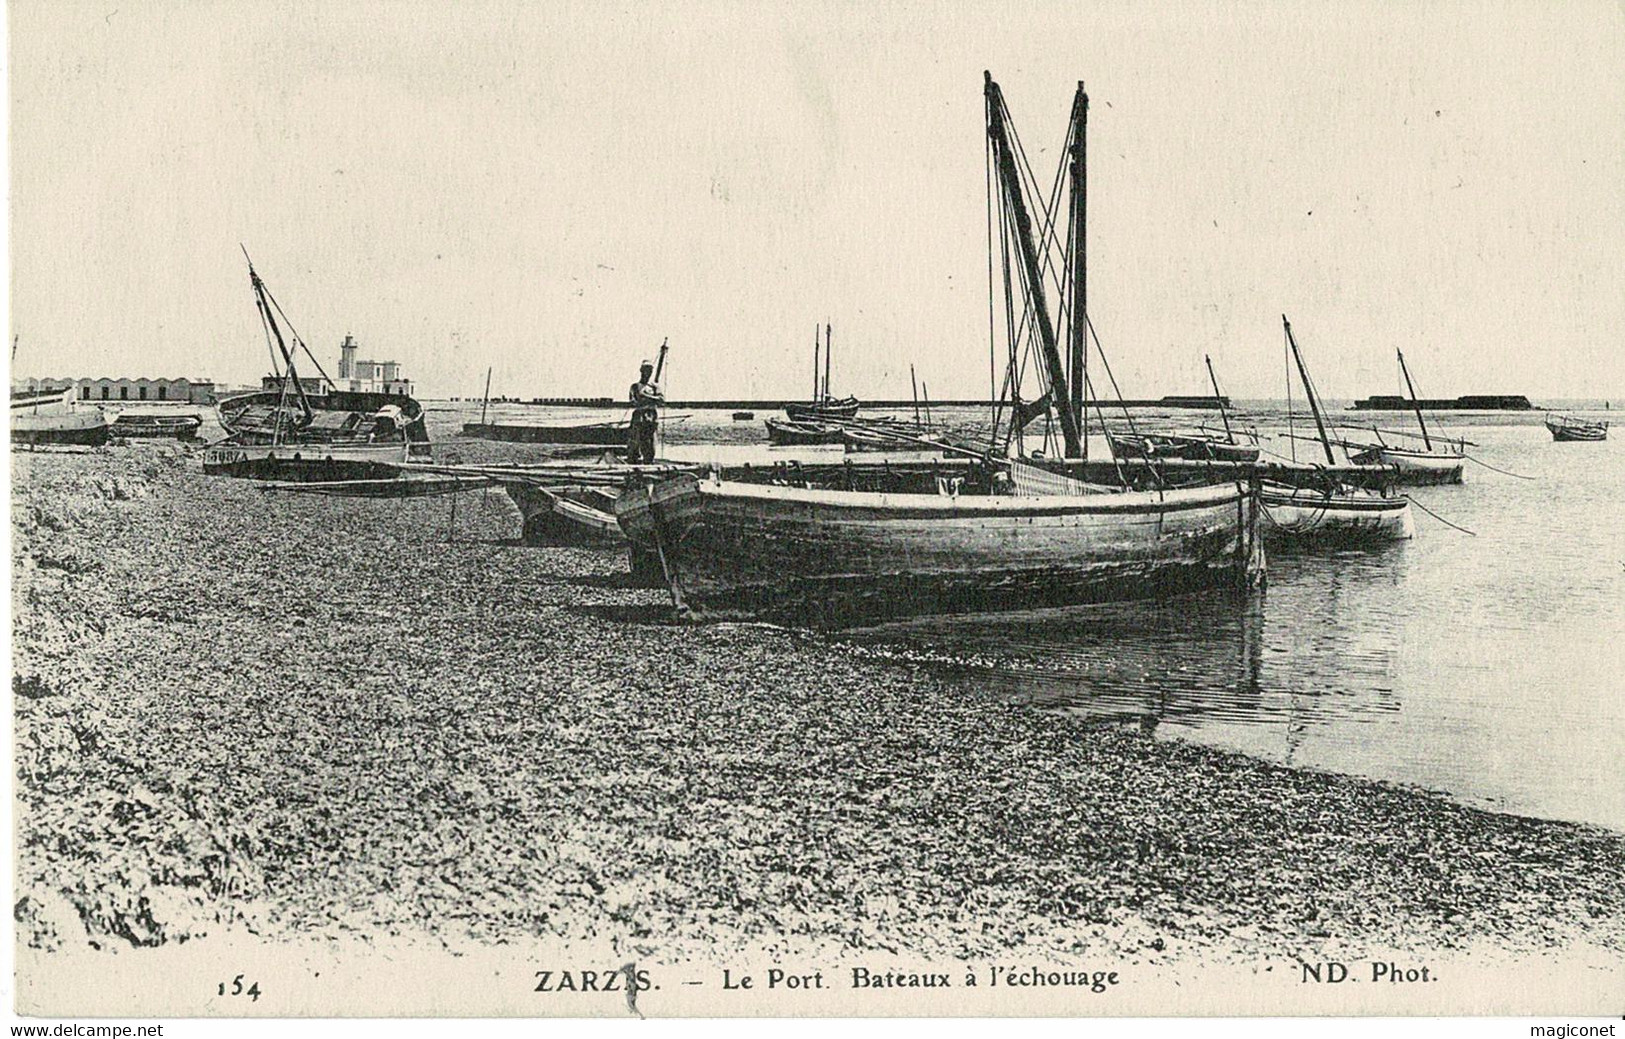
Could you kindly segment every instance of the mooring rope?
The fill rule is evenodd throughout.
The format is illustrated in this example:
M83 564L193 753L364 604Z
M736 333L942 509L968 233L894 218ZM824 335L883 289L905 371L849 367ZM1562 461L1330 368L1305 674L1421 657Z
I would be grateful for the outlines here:
M1485 463L1473 456L1464 454L1463 457L1476 463L1494 472L1520 479L1531 480L1537 479L1536 477L1518 474L1492 466L1487 463Z
M1404 495L1407 500L1421 510L1447 526L1471 536L1477 537L1477 533L1453 523L1434 512L1409 495Z

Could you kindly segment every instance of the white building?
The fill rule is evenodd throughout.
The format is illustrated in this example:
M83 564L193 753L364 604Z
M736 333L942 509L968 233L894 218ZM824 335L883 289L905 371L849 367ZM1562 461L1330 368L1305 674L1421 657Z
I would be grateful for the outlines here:
M412 383L403 376L399 362L389 361L357 360L358 345L352 335L347 334L341 344L341 354L336 382L341 390L411 396L413 391Z

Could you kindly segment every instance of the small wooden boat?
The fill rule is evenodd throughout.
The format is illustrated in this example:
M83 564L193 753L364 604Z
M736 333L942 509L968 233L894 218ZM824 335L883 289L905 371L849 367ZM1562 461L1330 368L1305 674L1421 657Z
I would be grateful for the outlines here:
M1597 442L1606 440L1609 423L1605 421L1588 420L1566 415L1551 416L1547 415L1545 423L1555 442Z
M844 418L851 418L857 414L860 404L853 395L840 400L826 398L822 400L808 403L790 403L785 406L786 415L792 420L815 421L819 419Z
M195 439L202 424L202 416L195 414L169 414L121 412L110 426L110 434L115 437L138 439L166 438L179 439Z
M287 492L328 496L379 499L400 499L436 496L479 489L490 486L492 481L478 476L432 475L408 474L389 478L310 482L290 482L272 481L264 483L260 488L266 492Z
M613 509L620 492L615 488L599 486L542 485L516 481L502 481L504 489L521 513L523 539L530 544L546 545L617 546L626 544L626 538L617 521Z
M204 451L203 472L208 475L291 482L387 480L397 475L400 467L414 458L413 445L403 441L376 443L354 442L250 444L228 441L209 445Z
M109 422L105 414L97 407L76 401L72 386L62 389L39 392L15 393L11 396L10 429L13 444L99 446L107 443L110 436Z
M545 423L468 423L463 426L462 435L486 440L523 443L625 447L628 442L629 420L588 420Z
M770 418L764 421L770 442L775 445L790 446L840 445L844 443L842 425L798 421Z
M1358 544L1410 539L1414 536L1414 522L1408 498L1344 486L1323 489L1266 482L1261 486L1260 495L1264 519L1260 527L1268 543Z

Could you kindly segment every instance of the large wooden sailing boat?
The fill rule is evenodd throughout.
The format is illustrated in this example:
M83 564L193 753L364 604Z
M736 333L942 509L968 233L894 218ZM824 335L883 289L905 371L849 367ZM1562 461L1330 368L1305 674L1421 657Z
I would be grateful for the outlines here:
M1361 465L1376 464L1394 466L1396 483L1407 485L1457 484L1462 482L1465 459L1465 442L1436 436L1429 431L1402 351L1395 350L1420 431L1420 445L1414 442L1417 435L1372 429L1379 443L1371 444L1349 444L1351 461ZM1384 433L1405 437L1412 442L1401 445L1388 444L1383 438Z
M1265 481L1260 492L1265 518L1263 529L1266 537L1273 541L1310 544L1376 542L1407 539L1415 534L1409 499L1388 491L1351 487L1328 476L1320 481L1304 480L1292 485ZM1318 395L1309 376L1290 325L1283 314L1283 325L1290 353L1301 378L1328 466L1337 466Z
M1163 595L1214 584L1245 587L1263 576L1257 500L1250 484L1234 482L1177 490L1105 491L1020 460L960 449L977 460L961 477L937 478L935 492L843 489L833 482L804 481L796 487L687 475L627 488L615 505L619 522L643 557L657 559L678 611L685 614L778 617L837 626L885 615L987 610L1055 602L1089 602ZM1049 385L1043 394L1058 412L1068 457L1082 454L1082 387L1072 390L1044 292L1045 267L1020 170L1025 165L999 86L987 75L984 83L992 207L998 210L1007 309L1022 301L1022 328L1035 337ZM1073 181L1074 247L1081 239L1082 122L1088 103L1080 82L1070 134ZM1077 344L1082 342L1082 299L1070 296ZM1019 383L1006 383L1013 400L1019 399Z
M379 479L396 475L399 465L430 452L422 406L406 395L339 390L310 352L250 263L251 285L269 344L274 340L273 366L281 359L277 388L230 397L217 405L219 420L229 436L205 449L203 467L206 474L271 480L320 481ZM314 388L298 375L294 348L304 352L321 375ZM290 347L281 327L285 322L294 345Z

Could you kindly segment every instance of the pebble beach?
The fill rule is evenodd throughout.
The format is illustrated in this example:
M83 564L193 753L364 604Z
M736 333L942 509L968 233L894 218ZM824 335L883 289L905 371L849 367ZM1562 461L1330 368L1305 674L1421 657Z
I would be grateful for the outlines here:
M18 941L32 948L118 951L246 933L262 940L391 938L459 949L537 936L572 943L611 941L655 963L758 947L793 956L822 948L972 960L1013 952L1059 962L1082 951L1156 960L1248 958L1489 944L1512 953L1569 949L1625 960L1625 833L1484 811L1428 792L1277 764L966 692L921 662L855 653L837 637L760 625L676 625L662 591L629 587L623 552L523 545L517 512L501 491L398 502L266 493L251 482L203 477L194 447L119 444L89 452L14 452L11 462Z

